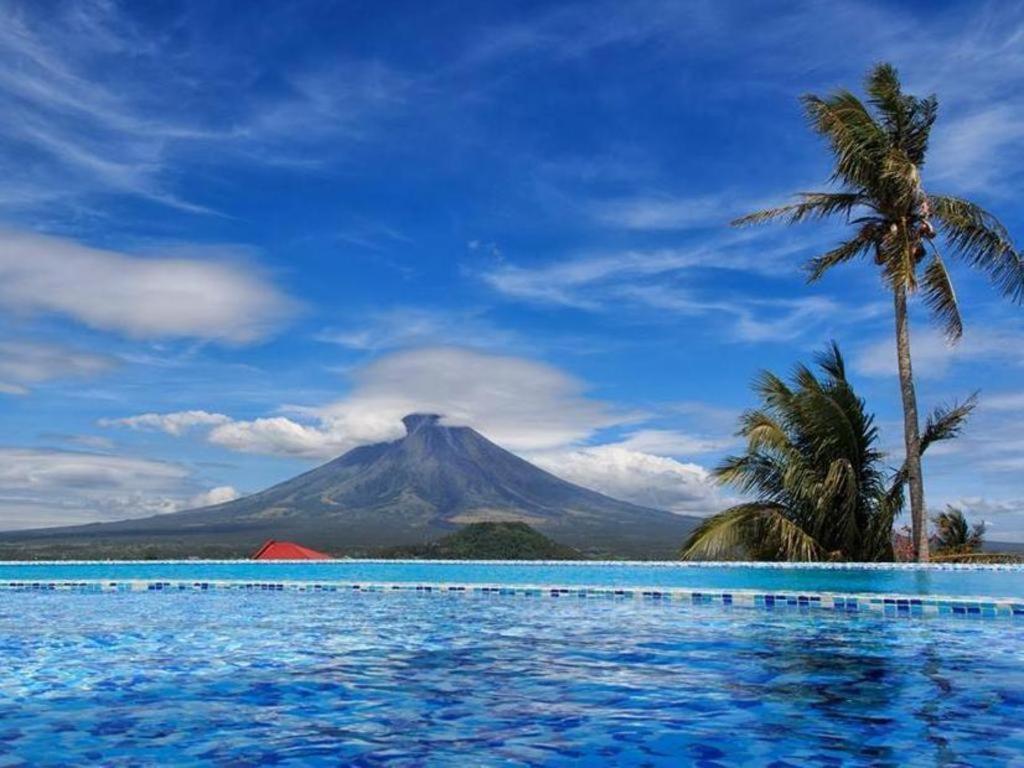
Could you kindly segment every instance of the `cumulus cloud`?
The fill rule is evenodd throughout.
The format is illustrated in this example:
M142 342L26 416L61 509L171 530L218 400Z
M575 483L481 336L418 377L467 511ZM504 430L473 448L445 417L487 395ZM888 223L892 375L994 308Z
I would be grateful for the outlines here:
M173 434L184 434L187 425L212 426L206 437L212 443L241 452L326 459L361 444L397 439L404 433L400 418L411 412L444 413L446 424L472 426L489 438L569 480L635 503L680 512L703 514L718 508L714 485L704 467L667 457L706 454L722 449L728 442L673 430L637 429L615 444L574 448L603 428L628 424L643 417L639 414L618 411L602 401L588 397L582 382L551 366L531 360L450 347L436 347L395 353L374 361L354 374L352 392L344 399L316 408L290 408L286 415L247 420L230 420L223 415L200 411L144 415L110 420L106 423L162 429Z
M494 355L460 348L436 347L394 353L373 362L354 373L352 392L344 399L316 408L289 408L285 414L250 420L230 420L225 415L199 411L144 415L109 420L105 423L162 429L172 434L183 434L190 425L211 426L206 438L212 443L240 452L326 459L359 445L399 438L404 432L400 418L411 412L444 413L446 424L472 426L491 439L568 480L638 504L680 512L704 514L720 508L714 485L704 467L669 457L708 454L726 447L728 441L664 429L637 429L615 444L575 448L605 427L628 425L643 418L642 414L617 411L605 402L588 397L582 382L549 365L517 357Z
M577 443L604 427L630 422L640 415L618 411L601 401L588 397L583 383L551 365L514 356L495 355L457 347L431 347L394 353L377 359L354 373L351 393L343 399L316 408L287 408L288 414L250 420L234 420L204 411L151 414L110 419L104 423L184 431L181 423L213 425L207 439L214 443L241 452L327 458L361 444L399 438L403 433L401 418L411 412L434 412L443 414L448 425L470 425L512 450L538 450Z
M217 486L207 491L194 495L183 504L183 508L197 508L226 503L232 501L241 497L242 495L238 490L231 486Z
M706 469L696 464L681 462L671 458L649 454L613 444L565 451L534 453L528 456L536 464L558 476L582 486L602 492L609 496L644 506L677 512L704 515L720 510L714 483Z
M161 431L174 436L179 436L194 428L202 426L215 426L231 421L230 417L223 414L206 412L201 410L190 410L163 414L153 413L147 413L129 417L110 419L100 419L99 424L106 427L121 426L139 430L150 430Z
M70 318L92 328L140 339L193 338L217 340L229 343L251 343L269 334L291 313L294 303L251 267L210 259L208 249L203 249L203 259L183 256L141 257L113 251L91 248L66 239L0 229L0 309L26 315L57 315Z
M115 365L114 361L106 356L88 353L62 345L36 342L4 340L0 342L0 393L13 394L27 394L30 385L49 380L70 377L83 377L102 373Z
M243 421L230 421L213 429L208 436L210 442L232 450L247 453L318 458L328 458L339 454L366 440L367 432L357 427L353 430L339 431L336 426L324 421L316 425L305 425L285 417L272 417ZM397 436L397 426L387 430L386 438Z

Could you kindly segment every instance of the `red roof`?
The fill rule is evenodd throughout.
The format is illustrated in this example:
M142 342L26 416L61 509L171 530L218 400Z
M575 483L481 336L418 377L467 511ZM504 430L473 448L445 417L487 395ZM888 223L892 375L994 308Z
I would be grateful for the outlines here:
M271 539L266 542L253 554L252 559L257 560L320 560L333 559L328 555L299 545L292 542L276 541Z

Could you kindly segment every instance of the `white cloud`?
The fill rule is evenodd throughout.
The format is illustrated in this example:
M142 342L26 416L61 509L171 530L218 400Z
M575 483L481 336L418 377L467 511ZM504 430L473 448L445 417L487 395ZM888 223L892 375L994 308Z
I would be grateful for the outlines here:
M550 365L517 357L489 354L457 347L431 347L394 353L373 361L353 374L353 391L344 399L315 408L282 409L290 414L250 420L222 421L221 415L198 411L199 417L183 417L182 413L152 414L107 420L105 424L125 424L165 428L169 424L200 419L215 425L208 437L213 443L244 452L327 458L360 444L398 438L404 433L400 418L414 411L443 413L449 425L470 425L504 446L517 450L539 450L580 442L601 428L636 421L638 414L621 412L587 396L583 383Z
M705 454L719 451L729 446L734 441L718 438L712 438L693 435L674 430L652 429L642 429L631 433L623 440L615 444L618 447L630 451L667 456L684 456Z
M935 138L929 154L935 160L928 165L928 178L940 182L953 182L959 190L972 191L981 190L988 191L1006 180L1007 175L1019 176L1012 171L1017 163L1005 161L1021 159L1020 141L1024 138L1024 105L1018 104L1000 103L992 106L939 122L934 130Z
M1008 392L997 394L986 394L982 400L982 405L986 410L1024 412L1024 392Z
M452 345L478 347L492 349L514 345L518 340L515 334L499 329L480 317L478 313L400 307L384 311L371 312L360 324L344 328L328 328L317 334L316 340L360 351L375 351L431 345Z
M200 492L189 470L177 463L102 453L24 448L0 448L0 530L10 530L119 520L166 513L228 501L241 495L231 486L219 486Z
M359 428L343 431L324 420L316 425L305 425L284 417L271 417L245 421L232 421L216 427L208 435L210 442L232 450L248 453L319 458L328 458L339 454L366 440L367 431ZM387 437L397 436L397 426L387 431Z
M235 343L252 342L267 335L291 313L294 304L250 266L183 257L145 258L84 246L69 240L13 231L0 231L0 309L21 314L54 314L69 317L92 328L144 339L189 337Z
M180 194L174 188L182 170L191 160L313 166L327 163L337 153L321 151L327 139L346 140L350 145L371 135L367 128L405 103L411 82L379 61L335 60L322 70L290 66L268 78L255 76L266 68L258 48L246 51L225 49L222 25L202 25L196 15L186 37L165 35L114 3L71 3L42 11L30 3L0 7L0 56L6 65L0 72L0 104L8 118L0 127L0 141L7 150L0 158L6 183L0 193L0 206L50 211L55 200L77 205L82 199L113 193L131 195L186 212L211 213L210 207ZM265 18L263 23L287 30L286 20Z
M149 488L162 488L187 476L187 471L177 465L164 462L80 452L0 448L0 484L6 489L23 489L55 487L88 489L99 488L125 490L138 488L140 484Z
M136 429L154 430L161 431L174 436L179 436L194 428L202 426L215 426L231 421L230 417L223 414L206 412L201 410L184 411L160 414L156 413L147 413L129 417L99 420L100 426L109 427L121 426Z
M0 452L0 530L110 520L173 511L180 506L178 495L190 474L184 467L173 463L128 457L81 452L33 449L3 448Z
M698 465L628 449L620 445L605 445L566 451L531 453L527 457L536 464L558 476L582 486L596 490L612 497L649 507L684 513L707 515L720 510L721 506L716 493L715 485L707 470Z
M190 509L221 504L232 501L241 497L242 495L238 490L231 486L218 486L206 491L198 494L192 497L182 504L182 508Z
M683 230L702 227L727 225L731 217L729 211L736 208L735 204L728 206L729 198L723 195L705 195L682 198L664 197L644 197L622 198L601 201L591 204L591 213L599 222L632 230Z
M663 249L652 251L637 251L583 256L534 267L524 267L503 263L482 274L483 281L505 296L534 302L597 309L601 307L602 292L608 284L667 274L706 264L708 253L702 248L689 249Z
M805 295L792 298L766 298L760 293L752 295L727 295L706 285L702 271L721 270L755 272L777 270L780 262L790 262L783 272L796 274L794 247L784 241L774 240L770 246L750 240L748 232L722 237L721 242L700 246L584 256L531 267L502 263L481 273L483 281L505 297L537 304L569 307L591 312L620 313L627 310L660 320L671 315L686 317L709 316L725 321L729 340L744 342L789 341L824 326L852 323L876 317L887 311L887 305L873 301L851 308L823 295Z
M712 453L726 446L727 441L689 435L675 430L642 429L631 432L618 444L572 448L605 427L628 424L642 416L616 411L603 402L588 397L581 382L548 365L520 358L447 347L398 352L380 359L355 372L352 392L344 399L317 408L288 408L289 415L219 423L219 414L208 436L209 441L235 451L325 459L361 444L396 439L403 434L400 417L412 412L444 413L446 424L471 426L499 444L516 451L566 479L639 504L678 511L702 514L714 511L719 503L707 471L698 465L654 454L693 455ZM181 422L182 414L149 414L107 422L163 426Z
M970 523L982 522L986 524L986 540L990 542L1024 542L1024 497L997 499L980 496L970 496L953 499L949 503L963 511Z
M99 374L114 366L114 361L108 357L88 353L61 345L35 342L0 340L0 393L20 395L29 392L28 385L50 380L68 377L84 377Z
M915 375L921 378L943 378L955 364L968 361L992 359L1002 359L1019 365L1024 362L1024 354L1021 350L1021 335L1011 330L989 327L968 327L958 344L950 344L940 332L932 328L923 327L912 331L911 338L912 363ZM895 338L885 337L860 348L853 357L854 368L862 375L880 377L897 376Z

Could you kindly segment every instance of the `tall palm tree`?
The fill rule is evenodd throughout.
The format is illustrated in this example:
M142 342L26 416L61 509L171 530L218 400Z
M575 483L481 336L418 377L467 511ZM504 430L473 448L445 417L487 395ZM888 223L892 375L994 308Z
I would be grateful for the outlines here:
M841 216L856 229L852 238L807 263L812 283L831 268L858 257L872 256L893 296L898 367L904 418L905 465L910 497L915 556L920 562L929 560L921 460L921 438L912 368L907 306L908 297L918 291L952 343L960 338L963 326L951 277L934 239L939 235L950 254L988 273L996 287L1014 302L1024 302L1024 262L1003 225L992 215L974 203L955 197L925 193L919 171L924 164L930 131L937 115L937 99L933 96L922 99L903 93L895 68L881 63L870 72L866 81L867 105L845 89L828 97L804 96L802 102L813 129L828 140L834 157L833 191L801 193L796 203L747 215L733 222L739 226L781 218L793 223L808 219Z
M946 510L933 518L936 528L937 547L940 553L947 555L956 555L971 554L982 548L986 527L984 522L970 526L962 511L949 505Z
M892 522L903 506L904 468L892 474L885 468L873 417L846 378L845 363L835 343L816 359L821 377L805 366L797 366L790 385L771 372L763 372L753 384L763 406L742 414L739 434L747 440L744 454L726 458L715 471L718 480L755 499L740 503L706 520L690 537L681 550L685 559L727 559L740 554L760 560L816 561L821 560L892 561ZM928 420L923 437L923 448L934 442L955 437L974 405L973 397L961 405L937 409Z

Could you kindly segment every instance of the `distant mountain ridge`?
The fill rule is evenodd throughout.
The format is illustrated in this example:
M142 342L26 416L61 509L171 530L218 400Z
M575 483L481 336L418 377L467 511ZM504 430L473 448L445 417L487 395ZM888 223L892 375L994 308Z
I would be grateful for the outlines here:
M449 534L466 524L480 522L523 522L560 543L592 556L652 558L672 557L698 519L623 502L560 479L491 442L471 428L444 426L437 414L411 414L403 419L407 434L397 441L358 447L321 466L254 495L210 507L118 522L0 534L0 544L62 542L147 545L186 551L202 546L254 547L267 538L289 539L334 553L370 554L388 547L423 544Z

